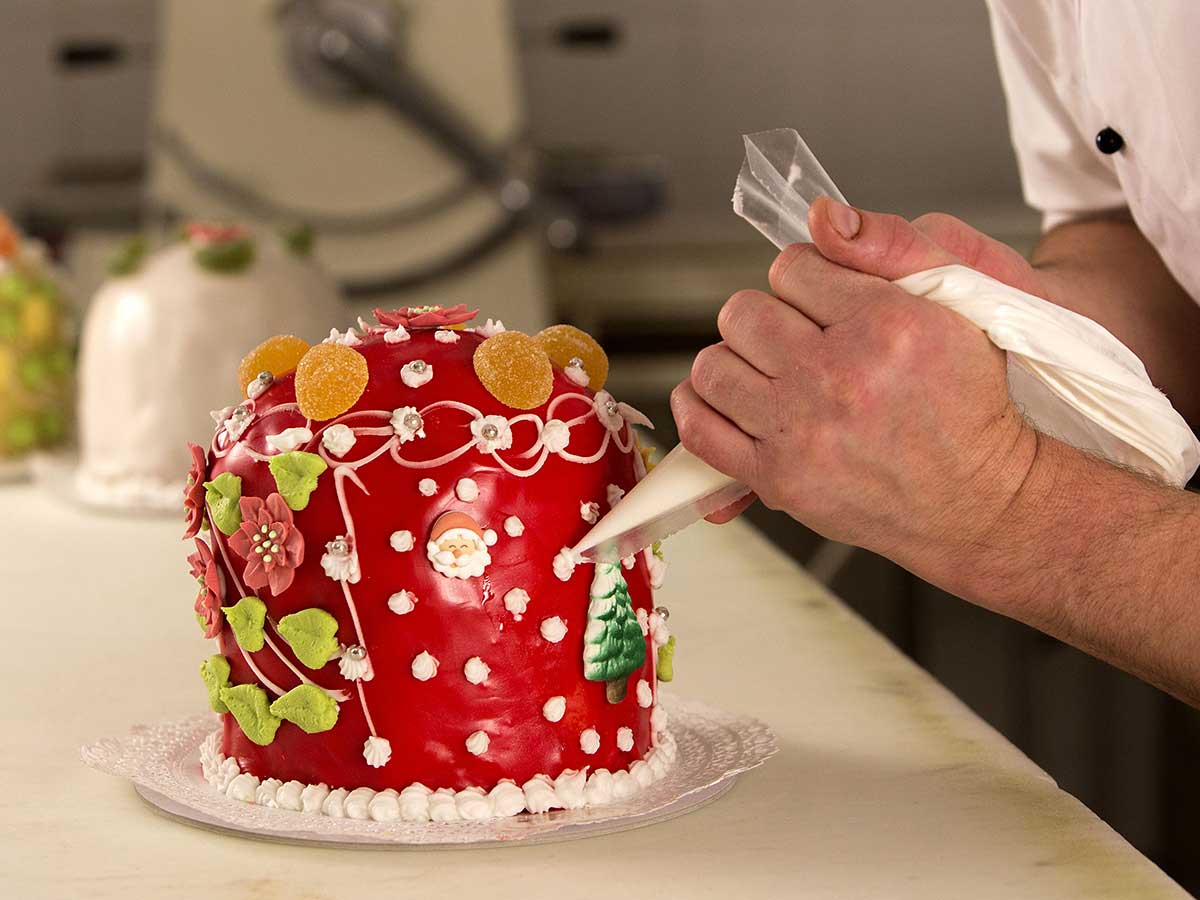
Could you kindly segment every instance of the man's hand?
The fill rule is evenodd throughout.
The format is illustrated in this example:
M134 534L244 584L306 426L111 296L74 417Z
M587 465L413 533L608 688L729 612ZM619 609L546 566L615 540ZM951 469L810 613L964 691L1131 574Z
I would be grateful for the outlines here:
M864 546L900 559L975 538L974 531L990 528L1021 483L1031 463L1037 441L1008 398L1004 357L972 323L930 301L912 297L891 284L891 280L934 266L960 261L1033 293L1042 289L1038 275L1018 254L947 216L930 216L911 224L899 217L859 212L824 198L809 211L814 245L795 245L782 252L771 269L770 283L778 297L755 291L740 291L726 303L717 321L724 341L699 353L690 377L673 392L672 407L684 446L716 468L749 484L770 507L784 510L826 536Z

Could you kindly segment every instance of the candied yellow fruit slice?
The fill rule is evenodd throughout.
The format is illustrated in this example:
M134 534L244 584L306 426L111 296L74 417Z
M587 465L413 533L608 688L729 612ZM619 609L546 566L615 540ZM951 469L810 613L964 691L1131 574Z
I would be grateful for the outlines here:
M553 388L553 368L546 352L538 341L528 335L514 331L505 331L488 338L476 348L473 357L474 369L483 386L497 400L510 407L525 410L536 408L546 402Z
M297 402L301 413L312 420L321 421L331 419L350 409L366 388L369 376L367 362L359 352L345 345L333 343L321 343L310 348L296 367L295 388Z
M596 340L582 330L570 325L560 324L545 328L534 337L540 343L555 366L566 369L574 359L580 362L588 377L588 387L594 391L598 391L602 389L606 381L609 365L607 355Z
M238 378L243 395L247 396L248 385L261 373L266 371L277 377L293 371L301 359L308 351L310 345L302 339L293 335L275 335L262 342L243 357L238 367Z

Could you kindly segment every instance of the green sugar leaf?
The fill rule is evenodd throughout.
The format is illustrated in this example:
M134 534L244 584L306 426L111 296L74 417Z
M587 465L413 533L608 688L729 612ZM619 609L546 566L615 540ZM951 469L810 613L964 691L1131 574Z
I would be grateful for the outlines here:
M657 676L659 681L670 683L673 679L673 660L676 648L676 638L673 634L665 644L658 649L657 662Z
M144 236L135 236L125 241L119 248L109 263L109 273L115 276L123 276L135 273L140 267L146 255L148 248L148 244Z
M221 688L219 698L233 715L242 730L250 740L261 746L267 746L273 741L277 730L282 720L272 713L267 695L263 688L254 683Z
M253 241L247 237L241 239L216 241L202 245L194 250L194 259L200 266L209 271L217 273L230 274L242 271L252 263L255 257L255 249Z
M291 451L271 457L269 467L277 486L278 491L290 508L295 511L303 510L308 504L310 495L317 486L318 478L327 468L325 461L318 455L302 451Z
M256 596L247 596L239 600L237 604L222 608L240 646L247 651L259 651L264 645L264 626L266 615L266 605Z
M241 478L226 471L212 480L203 484L206 490L206 500L213 520L221 532L228 536L233 534L240 526L242 519L239 503L241 495Z
M210 705L214 712L224 713L229 710L220 698L220 691L229 685L229 677L231 669L229 662L224 656L216 654L203 661L200 667L201 677L207 688Z
M315 685L301 684L286 693L271 704L270 712L277 717L295 724L308 734L320 733L332 729L337 722L338 714L338 705L330 695Z
M338 622L330 613L318 608L309 608L284 617L279 622L278 629L280 634L288 643L300 661L313 670L322 668L339 649L339 644L337 638Z

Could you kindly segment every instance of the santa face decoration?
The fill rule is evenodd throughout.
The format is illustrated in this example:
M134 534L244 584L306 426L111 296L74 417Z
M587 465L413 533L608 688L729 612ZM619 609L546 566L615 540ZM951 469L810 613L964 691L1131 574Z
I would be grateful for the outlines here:
M465 579L482 576L491 559L488 548L496 542L496 534L490 529L483 529L468 514L461 512L448 512L439 517L433 525L427 547L427 555L435 570L446 577Z

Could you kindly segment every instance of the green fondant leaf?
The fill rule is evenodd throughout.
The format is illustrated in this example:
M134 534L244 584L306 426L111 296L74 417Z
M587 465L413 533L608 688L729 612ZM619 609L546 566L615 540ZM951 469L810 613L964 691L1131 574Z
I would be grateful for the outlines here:
M268 697L264 689L254 683L221 688L219 698L233 715L241 729L251 741L261 746L269 745L274 739L277 730L282 720L270 712Z
M662 546L662 540L656 541L652 544L652 554L660 560L664 560L664 556Z
M286 640L302 663L312 669L321 669L337 651L339 647L337 638L338 622L330 613L318 608L309 608L284 617L279 621L278 629L281 636Z
M665 644L658 649L657 662L657 676L659 681L670 683L673 679L673 659L676 648L676 638L673 634Z
M291 253L302 258L307 258L311 256L315 239L315 235L311 226L302 223L281 229L281 236L286 246Z
M247 651L259 651L264 645L264 626L266 615L266 606L257 596L242 597L234 606L222 608L240 646Z
M233 534L239 527L242 520L239 502L241 495L241 477L225 471L210 482L203 483L206 490L206 500L213 520L221 532L228 536Z
M109 273L116 276L130 275L137 271L140 267L148 249L148 244L146 238L142 236L136 236L125 241L120 247L109 263Z
M315 685L300 684L273 702L270 707L270 712L277 717L295 724L307 733L313 734L330 730L336 724L338 716L338 706L330 695Z
M255 248L252 240L248 238L215 241L196 248L194 252L194 259L202 267L210 271L220 273L235 273L244 269L253 262L255 255Z
M319 475L327 469L325 461L318 455L302 451L291 451L271 457L269 467L277 486L278 491L290 508L295 511L303 510L308 504L310 495L317 485Z
M231 669L229 662L224 656L216 654L203 661L200 668L201 677L207 688L210 705L214 712L224 713L229 710L220 697L221 690L229 685L229 677Z

